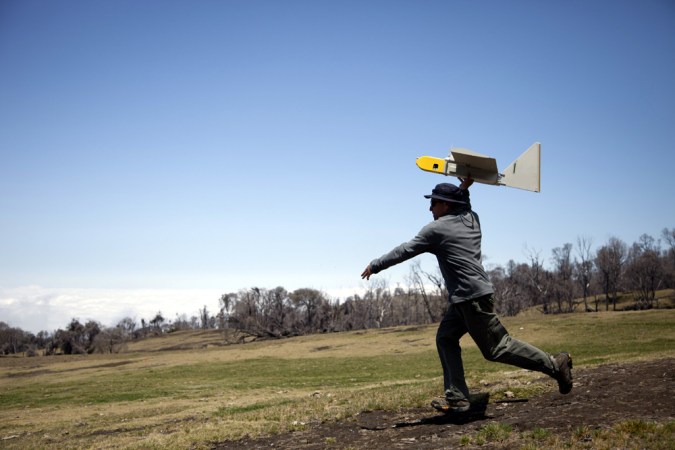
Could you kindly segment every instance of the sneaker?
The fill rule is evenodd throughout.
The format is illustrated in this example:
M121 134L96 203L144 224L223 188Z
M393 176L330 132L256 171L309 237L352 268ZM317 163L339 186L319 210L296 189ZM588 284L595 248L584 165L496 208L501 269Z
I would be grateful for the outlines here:
M559 387L559 392L562 394L567 394L572 390L573 384L572 370L573 365L571 356L567 352L562 352L550 357L554 363L556 373L553 377L558 381Z
M431 402L432 407L437 410L445 413L454 412L467 412L470 408L470 402L465 399L449 400L445 398L439 398L441 399L436 399Z

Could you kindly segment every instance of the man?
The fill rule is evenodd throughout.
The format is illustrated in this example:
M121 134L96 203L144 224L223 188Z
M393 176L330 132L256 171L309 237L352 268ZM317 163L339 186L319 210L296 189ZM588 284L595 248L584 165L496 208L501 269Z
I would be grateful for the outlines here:
M439 183L426 198L431 199L430 209L434 220L423 228L416 237L371 262L360 276L366 279L383 270L426 252L436 255L449 295L449 307L438 328L436 339L437 348L443 371L445 396L432 402L432 407L444 412L464 412L470 409L470 395L465 380L459 342L461 337L468 332L486 359L544 373L558 380L560 394L568 394L572 388L572 360L569 354L564 352L552 356L529 344L512 338L500 322L494 311L493 287L481 263L481 230L478 216L471 208L468 189L474 180L462 178L460 187L450 183Z

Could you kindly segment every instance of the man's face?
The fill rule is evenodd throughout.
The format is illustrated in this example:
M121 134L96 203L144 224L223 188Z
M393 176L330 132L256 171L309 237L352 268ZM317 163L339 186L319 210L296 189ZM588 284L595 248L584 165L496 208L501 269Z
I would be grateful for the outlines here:
M448 214L450 207L448 203L435 199L431 199L431 204L429 209L432 213L434 220L436 220L441 217Z

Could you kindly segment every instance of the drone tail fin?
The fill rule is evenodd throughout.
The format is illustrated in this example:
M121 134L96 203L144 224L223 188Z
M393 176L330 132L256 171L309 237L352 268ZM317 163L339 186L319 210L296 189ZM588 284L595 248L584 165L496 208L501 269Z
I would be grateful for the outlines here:
M535 192L540 192L541 145L539 142L536 142L514 161L503 171L500 179L499 184L507 186Z

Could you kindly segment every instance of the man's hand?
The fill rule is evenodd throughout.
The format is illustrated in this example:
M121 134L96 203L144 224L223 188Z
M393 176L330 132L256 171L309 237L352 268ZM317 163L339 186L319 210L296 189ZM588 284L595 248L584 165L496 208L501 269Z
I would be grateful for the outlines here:
M361 278L364 279L369 280L369 279L372 274L370 265L369 264L363 272L362 271Z
M464 178L459 178L458 176L458 178L461 182L460 186L458 187L461 189L466 190L473 184L474 180L470 177Z

